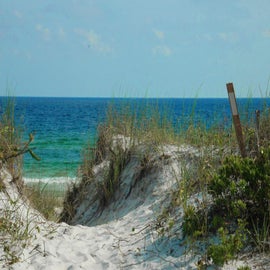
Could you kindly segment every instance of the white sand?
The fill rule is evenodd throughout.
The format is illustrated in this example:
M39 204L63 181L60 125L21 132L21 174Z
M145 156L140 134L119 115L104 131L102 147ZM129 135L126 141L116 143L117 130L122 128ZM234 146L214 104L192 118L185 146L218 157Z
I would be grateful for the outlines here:
M167 269L197 269L196 263L200 257L198 249L189 250L182 236L181 228L182 216L181 210L175 217L176 223L170 231L166 232L163 236L159 235L156 226L157 217L170 200L171 191L181 179L181 167L177 156L189 153L197 154L195 150L189 147L179 149L169 145L161 151L169 156L169 160L162 160L157 157L153 162L162 162L162 166L155 167L138 184L132 183L138 161L135 157L123 172L122 177L121 191L117 196L117 201L108 208L98 217L93 217L93 209L89 207L86 199L82 204L79 212L72 222L76 224L85 224L71 226L64 223L58 224L46 221L33 210L28 207L26 203L18 199L17 204L21 206L14 209L14 219L19 218L30 223L32 237L27 243L28 245L24 248L19 244L15 244L14 250L20 255L20 261L12 265L11 269L17 270L28 269L60 270L91 269L95 270L102 269ZM15 201L18 196L15 188L10 182L10 176L2 172L7 188L7 193L0 192L0 211L9 206L9 195ZM245 262L237 261L227 265L222 269L237 269L237 265L245 265ZM0 249L0 267L7 268L3 260L5 254L2 247ZM134 185L131 194L127 196L132 185ZM0 233L0 242L4 239ZM97 171L102 169L102 165Z

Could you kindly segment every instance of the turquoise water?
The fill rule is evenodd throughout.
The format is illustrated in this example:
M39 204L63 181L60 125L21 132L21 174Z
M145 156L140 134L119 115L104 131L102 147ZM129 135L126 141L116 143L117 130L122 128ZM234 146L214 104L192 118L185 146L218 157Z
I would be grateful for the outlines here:
M34 151L41 159L40 163L30 157L30 155L25 155L24 160L24 176L27 178L75 178L81 159L81 153L83 148L90 140L94 140L96 135L96 130L98 123L104 121L105 113L107 109L108 100L102 99L86 99L54 98L16 98L16 112L17 118L23 117L25 129L25 136L31 132L35 133L35 139L31 146L36 149Z
M231 121L228 99L121 99L99 98L46 98L18 97L16 100L15 113L17 121L23 123L25 130L25 139L30 132L35 132L35 140L31 146L35 148L35 152L41 159L40 163L32 159L29 155L25 155L24 160L24 177L34 179L49 179L51 182L54 179L72 179L76 177L77 171L81 161L81 154L84 146L91 140L95 140L97 125L105 120L108 106L114 106L118 108L123 104L131 103L139 110L147 104L151 103L165 109L176 125L181 125L181 119L188 118L192 116L194 121L203 121L209 126L214 122L220 121L220 124L226 124L230 125ZM244 99L238 100L240 110L253 112L256 109L262 109L265 103L264 99Z

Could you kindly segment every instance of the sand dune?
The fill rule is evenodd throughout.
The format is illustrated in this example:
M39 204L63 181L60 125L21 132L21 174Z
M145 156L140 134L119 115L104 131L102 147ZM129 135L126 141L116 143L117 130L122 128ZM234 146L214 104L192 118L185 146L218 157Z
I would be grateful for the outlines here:
M180 147L166 146L151 155L154 165L136 184L134 180L138 166L138 160L136 156L132 157L121 175L121 184L114 200L109 206L97 212L98 205L89 206L89 200L93 195L90 188L89 193L80 204L77 212L71 220L71 225L64 223L59 224L46 221L34 210L29 207L26 202L21 199L11 181L10 175L2 171L1 177L5 179L6 191L1 193L1 211L10 207L10 197L17 205L13 210L14 223L22 219L24 226L30 224L30 238L23 243L14 242L14 252L19 255L20 260L11 266L6 265L4 248L0 248L0 256L3 269L8 268L19 270L24 269L43 270L110 269L197 269L197 263L201 256L199 249L193 249L183 237L181 228L183 213L181 209L171 217L175 220L175 225L169 230L161 234L157 220L163 209L169 204L172 192L177 186L181 180L181 161L184 156L186 161L192 162L192 158L198 154L195 149L187 146ZM237 269L237 266L246 264L242 260L228 263L223 269ZM105 164L95 168L97 176ZM0 239L2 242L4 238L2 234ZM196 194L198 200L201 194Z

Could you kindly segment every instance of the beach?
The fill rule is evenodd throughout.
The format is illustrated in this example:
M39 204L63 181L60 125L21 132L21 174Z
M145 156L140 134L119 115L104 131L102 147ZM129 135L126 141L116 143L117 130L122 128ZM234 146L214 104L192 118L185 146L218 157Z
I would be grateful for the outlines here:
M173 190L181 179L181 157L185 157L191 161L199 154L195 148L188 146L177 147L170 145L150 156L154 165L135 186L134 179L138 166L138 157L133 157L123 171L121 185L115 201L97 215L93 215L94 208L87 206L88 200L82 201L76 214L71 221L72 225L64 223L56 223L47 221L36 211L31 208L18 194L9 174L2 170L2 177L6 186L6 191L1 193L1 209L6 208L13 209L14 222L19 219L23 225L20 229L27 229L30 237L20 243L16 241L12 242L14 254L18 254L18 261L10 265L5 265L5 254L1 248L0 253L1 262L3 269L29 269L33 270L40 269L55 269L59 270L84 269L171 269L197 269L201 259L201 255L197 246L187 242L182 233L183 209L172 214L169 219L174 219L175 223L169 230L169 224L157 225L158 217L169 203ZM245 260L230 261L221 269L234 269L247 263ZM195 205L201 198L200 194L196 194L189 200ZM105 162L96 168L97 175L106 163ZM89 194L85 197L91 199L93 194ZM9 201L16 201L15 207ZM162 232L160 228L166 228Z
M95 1L63 0L57 1L1 1L0 10L0 156L0 269L9 270L270 270L270 61L268 61L270 38L270 1L180 1Z
M249 244L245 247L245 231L235 225L235 221L229 222L217 212L214 217L208 216L214 202L213 198L215 194L207 189L211 180L214 185L219 165L230 155L235 159L239 158L239 151L234 137L230 135L226 120L222 129L218 124L221 119L222 112L213 128L208 126L209 112L200 115L202 123L196 121L196 117L192 118L193 122L184 122L180 132L176 120L164 118L165 111L150 106L141 111L132 103L132 107L123 106L121 99L121 108L110 111L106 121L96 128L97 138L94 143L82 144L85 133L85 126L77 131L75 127L70 128L83 114L77 117L61 112L57 115L51 113L51 119L38 128L40 133L42 126L46 129L31 145L26 143L24 150L28 155L22 177L16 177L16 170L9 171L8 164L12 170L17 163L2 163L0 182L0 239L2 244L0 250L0 262L3 269L109 269L218 269L256 269L269 264L266 258ZM44 205L42 200L46 189L47 194L55 193L61 204L52 209L54 218L50 220L46 210L52 205ZM236 227L234 231L222 238L217 230L214 234L208 222L213 224L217 220ZM73 104L79 110L82 102L88 106L93 100L76 100L67 99L67 109ZM46 116L38 106L33 103L40 110L30 122L39 125L43 122L35 120ZM36 160L27 163L30 156L34 156L32 150L38 155L42 153L43 164ZM38 189L35 203L32 199L31 187L36 185ZM63 170L68 163L74 164L67 171ZM56 119L62 119L62 124L67 125L65 130ZM24 187L30 188L30 193L25 193ZM34 136L29 135L29 142L33 142ZM81 154L77 153L80 144L82 148ZM36 167L30 167L31 162L36 162ZM3 129L2 133L14 130L10 129ZM213 101L203 100L203 105ZM202 106L199 111L204 112L206 107ZM51 104L59 103L59 98ZM212 257L208 256L212 247ZM4 154L8 155L10 146ZM42 176L36 169L43 171ZM215 254L216 250L223 251ZM38 99L39 106L42 99ZM223 104L225 100L218 100ZM82 137L78 137L81 131Z

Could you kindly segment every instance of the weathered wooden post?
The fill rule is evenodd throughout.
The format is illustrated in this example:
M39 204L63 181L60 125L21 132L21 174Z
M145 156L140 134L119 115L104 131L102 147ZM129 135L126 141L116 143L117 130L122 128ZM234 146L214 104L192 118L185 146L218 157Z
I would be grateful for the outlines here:
M228 83L226 84L229 98L231 109L233 120L234 125L236 133L238 143L240 150L241 155L242 157L246 157L246 151L243 136L241 124L237 106L234 89L233 84L234 83Z
M257 151L259 151L260 143L260 110L256 110L255 113L256 117L255 115L256 130L257 146Z

